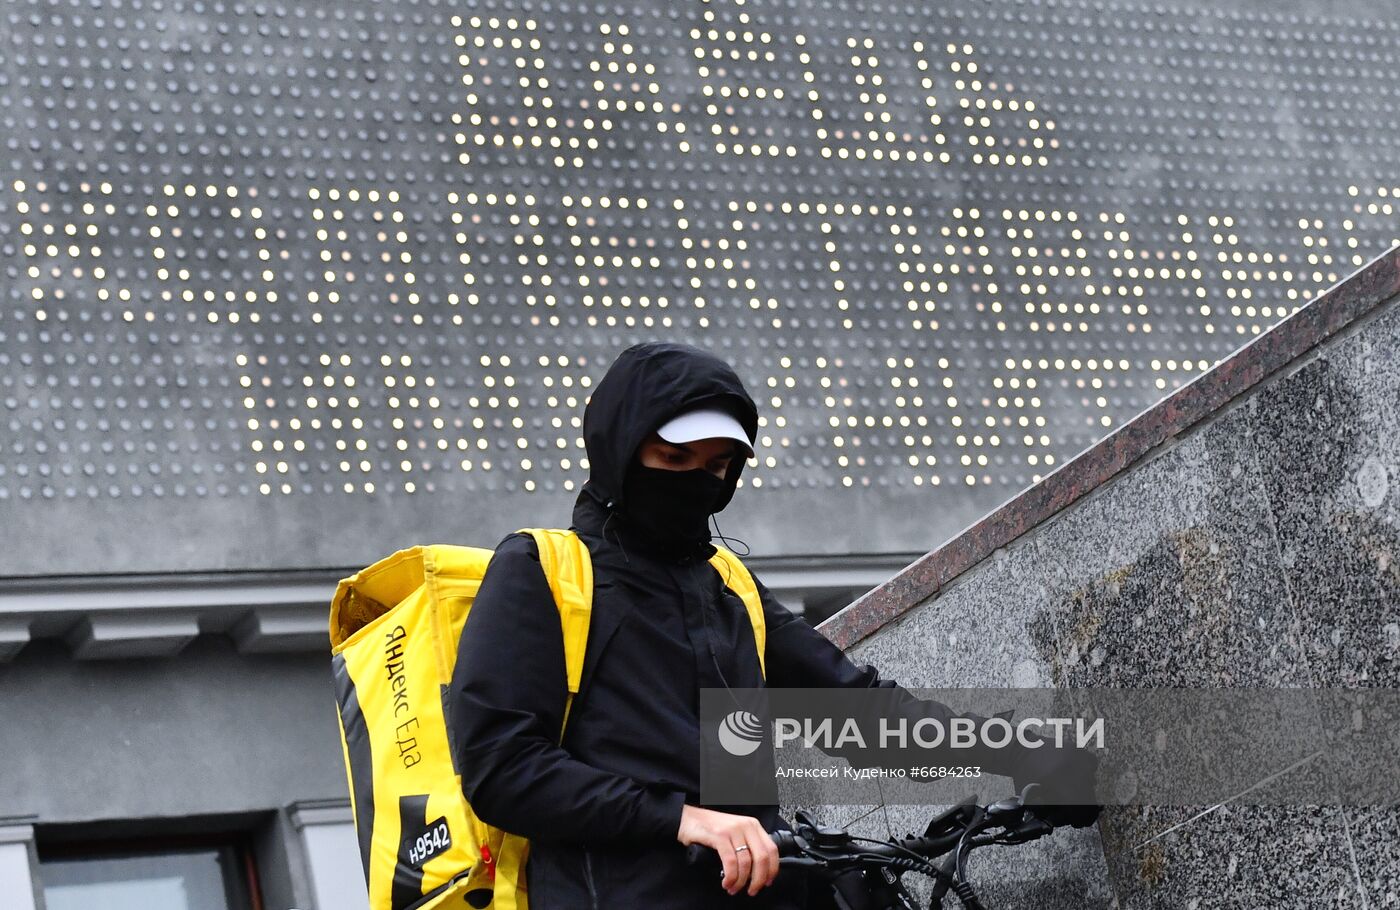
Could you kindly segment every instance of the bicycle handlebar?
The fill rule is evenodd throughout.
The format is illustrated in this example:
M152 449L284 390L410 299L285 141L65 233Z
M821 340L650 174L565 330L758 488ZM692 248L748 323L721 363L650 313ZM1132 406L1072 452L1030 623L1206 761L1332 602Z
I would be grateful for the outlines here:
M951 888L967 908L980 907L966 874L965 863L970 850L990 845L1009 845L1027 842L1051 833L1054 828L1025 803L1031 786L1018 795L986 806L978 806L972 797L931 820L923 835L877 841L852 836L844 829L820 825L799 811L795 830L769 832L779 854L779 864L834 875L853 870L880 870L887 875L912 871L935 878L933 906L940 906L942 897ZM718 855L706 846L694 844L687 846L687 859L691 864L708 863L718 867ZM935 865L935 859L951 853L941 864Z

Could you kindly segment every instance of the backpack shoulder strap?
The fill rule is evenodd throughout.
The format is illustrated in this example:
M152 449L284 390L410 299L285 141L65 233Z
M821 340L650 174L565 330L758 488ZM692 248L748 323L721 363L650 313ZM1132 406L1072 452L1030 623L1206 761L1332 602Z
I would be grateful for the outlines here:
M566 725L573 698L579 691L590 622L593 591L593 577L590 554L582 540L573 531L549 529L525 529L520 533L529 533L536 541L540 556L542 569L560 614L565 654L567 691L564 721Z
M743 601L754 632L756 648L761 670L766 677L765 657L766 639L766 625L761 598L752 575L736 555L723 547L716 547L716 551L709 561L719 573L724 585L740 597Z

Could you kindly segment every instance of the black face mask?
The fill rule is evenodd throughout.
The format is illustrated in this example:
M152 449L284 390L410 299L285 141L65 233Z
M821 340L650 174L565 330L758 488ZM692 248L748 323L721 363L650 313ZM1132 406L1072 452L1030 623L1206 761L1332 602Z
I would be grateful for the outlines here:
M726 487L724 479L702 469L674 471L633 464L626 477L624 488L624 513L628 524L650 548L671 553L684 553L710 538L708 520Z

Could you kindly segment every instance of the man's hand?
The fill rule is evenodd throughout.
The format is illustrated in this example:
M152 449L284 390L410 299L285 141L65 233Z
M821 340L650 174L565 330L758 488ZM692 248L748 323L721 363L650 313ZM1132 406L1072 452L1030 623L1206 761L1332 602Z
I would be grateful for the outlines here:
M1014 780L1018 791L1030 782L1038 784L1028 798L1028 805L1034 813L1055 827L1070 826L1078 828L1091 826L1098 818L1102 807L1093 803L1098 757L1091 751L1074 748L1052 748L1047 745L1030 753L1025 766L1016 773Z
M684 845L699 844L714 849L720 857L723 868L722 888L731 895L737 894L747 883L749 896L753 896L773 882L779 868L777 848L769 834L757 820L750 816L730 814L685 804L676 839Z

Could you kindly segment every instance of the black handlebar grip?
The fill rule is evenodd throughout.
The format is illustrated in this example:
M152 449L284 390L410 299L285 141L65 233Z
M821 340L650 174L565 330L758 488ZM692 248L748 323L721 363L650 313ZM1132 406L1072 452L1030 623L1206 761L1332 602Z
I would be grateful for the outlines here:
M688 865L712 864L716 867L722 869L718 854L715 850L699 843L695 843L686 846L686 861ZM779 856L790 856L797 855L801 852L793 832L785 830L770 832L770 836L778 848Z
M795 833L789 830L781 830L769 833L778 849L779 856L783 857L800 855L802 850L797 840Z

